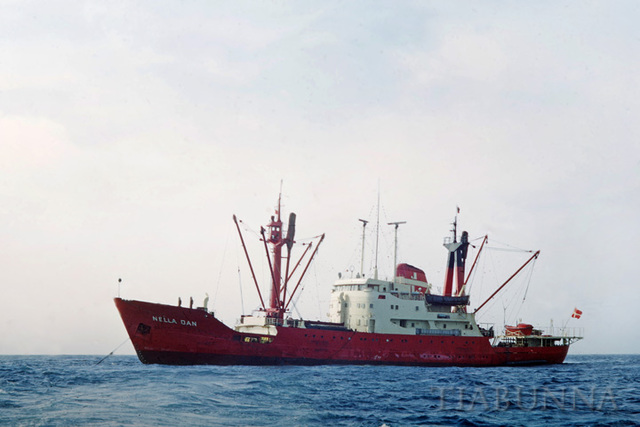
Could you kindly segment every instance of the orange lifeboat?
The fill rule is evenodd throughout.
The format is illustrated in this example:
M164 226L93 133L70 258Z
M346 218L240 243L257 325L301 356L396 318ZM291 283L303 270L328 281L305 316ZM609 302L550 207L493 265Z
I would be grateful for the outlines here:
M509 336L527 336L532 335L533 329L533 325L521 323L520 322L517 326L513 326L505 325L506 335Z

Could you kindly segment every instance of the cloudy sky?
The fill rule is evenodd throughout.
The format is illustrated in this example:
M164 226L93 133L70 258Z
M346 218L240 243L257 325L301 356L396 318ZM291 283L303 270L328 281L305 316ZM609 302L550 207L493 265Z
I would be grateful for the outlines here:
M524 307L508 312L530 323L564 325L575 306L585 311L582 318L567 325L585 328L586 338L570 350L574 353L640 353L638 269L640 230L640 36L640 3L635 1L441 2L210 2L0 1L0 353L5 354L107 354L127 338L112 300L122 277L122 297L173 304L192 295L198 304L209 292L211 308L228 323L258 305L231 216L242 218L260 278L267 278L255 232L271 216L282 183L283 210L297 212L299 239L327 233L297 306L304 317L321 318L327 314L330 288L338 273L360 268L360 217L376 222L377 198L380 193L380 276L391 275L393 259L392 221L408 221L399 228L398 260L422 267L436 288L443 283L446 253L441 244L458 205L460 226L474 238L489 233L491 241L542 251L530 280ZM508 299L505 293L483 318L501 323ZM365 271L372 272L374 227L368 226ZM492 251L484 270L499 271L500 256L511 257L517 253ZM474 294L498 285L485 280L472 291L473 307L482 301ZM133 353L129 343L117 353Z

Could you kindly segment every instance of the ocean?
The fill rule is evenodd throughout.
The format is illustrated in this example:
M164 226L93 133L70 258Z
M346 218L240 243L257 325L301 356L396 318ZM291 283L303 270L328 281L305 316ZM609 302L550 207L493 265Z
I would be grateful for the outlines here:
M0 425L25 426L175 426L403 426L460 425L465 426L640 425L640 355L570 355L564 364L548 366L483 368L455 367L438 368L381 366L323 366L309 367L287 366L177 366L144 365L134 356L114 355L97 364L103 357L95 356L0 356Z

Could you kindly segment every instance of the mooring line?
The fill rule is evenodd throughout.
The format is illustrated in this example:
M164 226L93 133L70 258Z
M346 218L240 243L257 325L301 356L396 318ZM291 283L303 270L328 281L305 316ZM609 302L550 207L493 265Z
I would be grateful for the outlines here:
M116 351L123 345L130 340L128 336L125 340L106 356L99 361L93 366L97 366L98 365L110 356L114 354L115 350Z

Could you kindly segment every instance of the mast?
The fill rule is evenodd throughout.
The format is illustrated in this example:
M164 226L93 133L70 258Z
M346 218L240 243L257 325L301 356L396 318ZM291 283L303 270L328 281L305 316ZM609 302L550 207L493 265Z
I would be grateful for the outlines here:
M394 239L394 259L393 272L395 278L397 266L397 237L398 229L399 225L404 224L406 224L406 221L399 221L397 222L391 222L387 224L390 225L394 225L395 230L393 231L395 232Z
M456 251L460 245L457 241L457 213L454 219L452 231L452 240L446 237L444 245L449 252L445 282L443 296L451 296L452 292L454 272L455 262L455 255ZM459 208L457 210L459 213Z
M281 205L281 192L278 199L278 204L275 216L271 216L271 222L268 224L269 234L268 242L272 245L273 260L272 265L272 284L270 300L270 309L274 310L278 310L282 308L280 300L281 273L282 255L282 247L285 243L285 240L282 235L282 223L280 215ZM267 243L265 239L265 245Z
M285 242L287 249L287 258L285 274L284 281L284 285L282 293L282 303L284 303L286 299L287 291L287 286L289 279L289 271L291 255L291 251L294 243L295 231L295 227L296 213L291 212L289 216L288 228Z
M361 261L360 276L362 277L364 276L363 271L364 258L365 240L365 229L368 222L367 220L359 219L363 224L362 237L362 246Z
M465 280L464 276L466 260L469 242L468 241L468 233L464 230L460 237L460 242L457 242L457 215L461 210L457 206L457 212L454 218L452 233L453 235L453 242L445 241L444 245L449 252L448 264L445 281L444 296L461 296L464 288ZM456 284L454 291L453 284L454 272L456 277Z
M376 237L375 256L374 275L374 279L378 280L378 251L379 233L380 201L380 192L378 187L377 213L376 226Z
M314 237L319 240L317 244L309 243L306 248L296 262L291 272L289 270L290 266L292 249L294 245L296 214L290 212L287 232L283 233L283 223L281 219L281 191L280 193L277 208L268 225L260 229L261 239L264 245L271 276L271 293L268 307L265 306L249 255L241 233L238 220L235 215L233 216L257 291L262 306L261 310L266 312L267 317L283 319L288 307L300 285L325 235ZM304 259L306 264L303 271L299 274L295 288L290 293L287 286ZM282 252L284 245L287 249L286 268L283 272L282 265L283 257ZM309 258L308 254L314 245L315 249Z
M460 245L456 251L456 263L457 267L456 276L456 285L455 296L460 295L463 290L464 284L465 265L466 261L467 254L469 242L468 241L468 234L466 231L462 231Z

